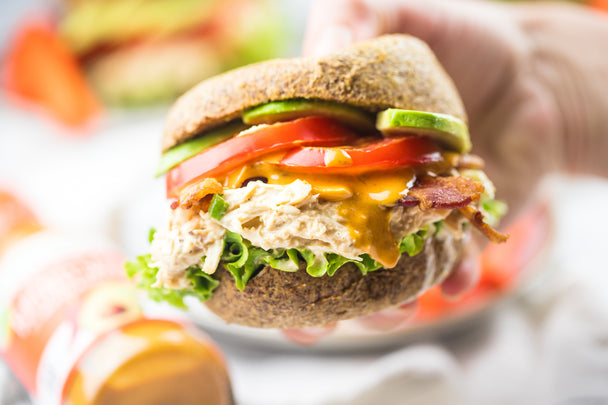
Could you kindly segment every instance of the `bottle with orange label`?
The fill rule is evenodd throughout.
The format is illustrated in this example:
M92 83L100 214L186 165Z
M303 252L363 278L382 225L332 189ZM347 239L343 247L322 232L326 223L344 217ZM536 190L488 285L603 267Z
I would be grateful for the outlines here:
M100 239L62 234L44 229L28 209L10 194L0 190L0 354L27 389L36 402L43 405L196 404L233 404L229 378L224 359L214 343L193 326L176 320L155 318L143 311L135 288L126 278L123 267L124 259L109 242Z

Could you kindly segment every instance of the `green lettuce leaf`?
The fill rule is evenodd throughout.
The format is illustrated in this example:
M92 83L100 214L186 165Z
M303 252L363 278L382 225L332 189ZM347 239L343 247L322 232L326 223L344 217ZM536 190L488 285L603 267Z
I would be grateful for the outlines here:
M491 226L497 226L501 218L506 214L508 209L507 204L502 201L489 198L485 198L482 194L482 198L480 198L480 209L484 216L484 221Z
M267 251L258 247L253 246L239 235L228 231L224 239L225 244L222 259L223 266L232 274L238 289L243 290L250 278L267 265L279 270L292 272L300 269L300 263L306 264L304 268L311 276L320 277L326 274L332 276L340 267L349 262L353 263L365 274L370 271L377 270L383 266L366 255L362 255L359 260L349 259L333 253L326 253L319 256L306 249L274 249Z
M305 264L304 268L312 277L320 277L326 275L333 276L338 269L347 263L353 263L360 269L363 274L380 269L382 265L366 254L361 255L358 260L347 258L334 253L327 253L316 256L312 251L305 249L273 249L268 251L251 245L249 241L243 239L241 235L228 231L224 238L224 248L221 260L224 266L232 275L238 289L243 290L250 279L259 271L267 265L282 271L297 271L300 267L300 263ZM424 240L428 233L428 226L417 232L407 236L400 242L400 254L406 253L410 256L416 255L423 249ZM440 227L441 222L435 224L436 228Z
M258 268L264 265L260 262L261 258L266 255L265 251L259 248L253 247L242 238L241 235L229 231L225 233L224 242L224 251L221 258L224 266L232 275L238 289L243 290L248 281L254 274Z
M410 234L403 238L400 243L399 250L400 254L407 253L410 257L414 256L419 253L423 249L424 245L424 240L428 232L428 227L426 227L415 233Z
M483 171L479 170L468 169L461 171L461 175L482 183L484 187L484 191L481 195L479 201L479 206L480 210L484 216L484 222L495 228L501 219L507 212L508 208L505 202L495 199L495 188L492 182Z
M191 281L192 286L190 289L176 290L163 287L151 287L155 282L158 269L151 264L151 255L140 255L133 261L128 262L124 265L129 278L137 278L137 286L147 291L149 297L155 301L165 301L174 306L184 309L186 308L184 301L185 296L193 296L202 301L210 298L215 288L219 285L219 281L215 280L212 276L203 272L200 266L191 266L186 271L186 278Z
M343 257L334 253L315 255L312 251L305 249L272 249L268 251L254 246L239 234L227 231L224 237L224 244L221 263L230 273L234 279L236 287L240 290L244 289L250 279L267 265L279 270L291 272L299 270L301 264L307 273L315 277L320 277L326 275L333 276L345 263L352 263L358 267L363 275L382 268L382 265L366 254L361 255L358 260ZM129 278L137 278L139 286L146 289L151 299L158 301L166 301L175 306L185 309L184 298L190 295L195 297L202 301L210 298L219 283L213 276L205 273L201 270L201 266L192 266L186 270L186 276L192 285L192 289L180 290L175 290L162 287L158 288L151 286L156 282L157 268L152 266L150 254L137 257L135 261L127 262L125 266ZM399 250L401 254L416 255L423 249L425 239L429 233L429 227L425 227L417 232L406 236L400 243ZM434 224L437 231L442 222L438 222ZM153 229L150 233L150 238L153 239Z
M229 208L229 204L218 194L214 194L209 207L209 215L213 218L219 221L225 214Z

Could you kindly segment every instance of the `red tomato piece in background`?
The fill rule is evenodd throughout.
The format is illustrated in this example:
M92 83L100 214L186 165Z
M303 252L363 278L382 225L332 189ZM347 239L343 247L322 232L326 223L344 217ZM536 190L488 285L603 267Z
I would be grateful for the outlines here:
M507 230L510 236L508 242L503 244L490 244L481 255L481 273L479 282L474 289L455 301L446 298L442 295L440 286L435 286L419 297L419 308L414 321L421 323L441 320L449 317L471 313L489 304L506 292L515 287L522 277L527 267L540 252L548 241L551 228L548 206L543 203L522 214Z
M513 285L524 270L541 251L549 237L551 226L547 204L541 204L520 216L507 230L510 236L509 241L503 244L490 244L481 255L482 271L480 282L500 290L505 290Z
M443 296L440 286L435 286L424 293L418 298L418 310L413 321L419 323L440 321L451 316L463 315L477 310L490 303L493 298L497 297L497 291L490 287L480 284L473 290L463 296L456 301L447 299Z
M199 178L219 176L228 172L246 163L266 154L292 148L301 145L344 145L357 139L357 134L331 118L314 116L261 127L252 132L237 136L205 150L193 157L183 162L168 172L166 177L167 197L176 197L179 190L185 185Z
M50 21L40 18L29 20L22 24L17 32L6 56L4 68L4 82L8 89L16 94L45 108L57 119L66 125L75 126L83 125L91 118L99 113L101 108L93 92L86 81L84 74L75 57L68 49L55 31Z
M308 172L336 173L351 174L374 170L385 170L397 167L426 164L441 161L440 149L432 139L424 136L409 136L405 137L387 138L379 140L373 140L366 144L361 146L331 147L302 147L291 150L282 158L278 165L291 170L300 170Z

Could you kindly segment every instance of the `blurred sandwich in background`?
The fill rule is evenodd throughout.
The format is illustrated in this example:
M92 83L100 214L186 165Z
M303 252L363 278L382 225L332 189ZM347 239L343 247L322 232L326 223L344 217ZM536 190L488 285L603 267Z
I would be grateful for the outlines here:
M233 67L281 55L284 51L288 36L283 27L279 3L265 0L68 0L65 5L65 13L58 26L60 35L82 64L94 88L105 103L124 106L139 105L171 100L204 78Z

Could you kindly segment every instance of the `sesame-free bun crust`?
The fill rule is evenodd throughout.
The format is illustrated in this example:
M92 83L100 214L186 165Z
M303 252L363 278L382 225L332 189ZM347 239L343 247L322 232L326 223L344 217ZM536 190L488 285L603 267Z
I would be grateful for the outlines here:
M395 268L375 270L364 276L358 268L350 263L337 270L333 276L311 277L304 269L294 272L286 272L267 267L249 281L243 291L238 290L230 273L221 266L215 276L221 281L210 300L206 301L206 306L227 322L261 328L297 328L323 325L338 321L367 315L417 297L425 289L443 280L463 254L464 239L446 238L428 238L423 251L412 257L404 253Z
M215 127L239 117L245 109L272 101L297 98L316 99L346 103L374 112L389 108L400 108L449 114L467 121L463 105L451 80L444 71L427 45L419 39L404 35L390 35L357 44L330 55L316 58L301 58L272 60L243 67L203 81L179 98L171 109L166 122L162 145L164 151L191 138L202 131Z

